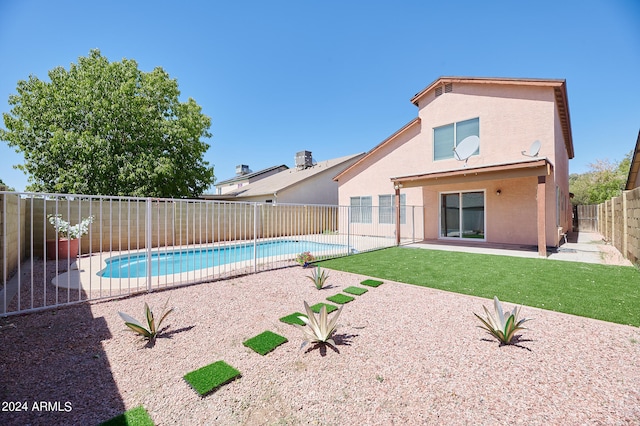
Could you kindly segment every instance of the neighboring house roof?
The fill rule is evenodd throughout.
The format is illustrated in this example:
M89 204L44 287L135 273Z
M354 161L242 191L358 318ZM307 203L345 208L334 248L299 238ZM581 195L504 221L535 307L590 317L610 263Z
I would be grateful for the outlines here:
M416 125L420 125L421 119L418 117L408 123L400 129L386 139L384 140L360 158L360 159L344 170L334 178L337 182L343 175L347 173L352 169L357 167L361 163L381 149L387 145L391 143L398 137L408 131Z
M440 77L414 96L410 101L417 106L419 101L429 92L439 86L450 83L482 84L505 85L531 86L542 87L553 87L558 111L560 119L562 130L569 159L574 158L574 151L566 86L566 80L562 79L544 79L522 78L501 78L479 77Z
M253 178L272 171L281 168L284 170L290 168L283 164L282 165L274 166L255 172L250 173L243 175L236 176L232 178L222 181L216 183L215 186L225 185L235 183L233 182L241 181Z
M203 195L203 197L211 199L222 199L251 197L267 195L271 195L278 192L298 184L318 174L329 170L358 157L364 155L364 153L360 153L329 160L320 161L310 167L303 169L291 169L285 170L244 186L235 191L220 195Z
M634 189L640 186L639 174L640 172L640 130L638 136L635 147L634 153L632 154L630 168L628 177L625 189L630 190Z

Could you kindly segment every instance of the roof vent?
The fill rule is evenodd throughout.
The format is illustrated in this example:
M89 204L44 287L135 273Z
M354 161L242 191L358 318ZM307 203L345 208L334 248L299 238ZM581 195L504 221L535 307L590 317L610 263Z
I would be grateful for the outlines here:
M295 164L297 169L305 169L313 166L312 158L312 154L311 151L301 151L296 153L295 160Z
M453 88L452 87L452 83L447 83L446 85L445 83L444 89L445 93L449 93L452 92Z
M437 97L441 95L442 95L443 91L443 90L442 86L438 86L437 88L436 86L435 92L435 96Z
M241 164L236 166L236 175L238 176L242 176L247 174L250 173L250 170L248 165Z

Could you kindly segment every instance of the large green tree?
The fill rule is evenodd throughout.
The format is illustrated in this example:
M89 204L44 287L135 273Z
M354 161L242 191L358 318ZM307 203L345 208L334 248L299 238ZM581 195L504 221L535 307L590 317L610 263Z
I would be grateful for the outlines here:
M185 102L179 102L178 82L159 67L150 72L142 72L135 61L124 59L120 62L110 62L97 50L92 50L87 57L82 57L67 70L62 67L53 68L48 74L50 81L46 82L34 76L17 83L17 94L9 96L10 112L3 114L6 129L0 129L0 139L24 154L25 163L17 166L28 174L30 183L27 189L33 191L84 194L144 196L159 197L195 197L203 193L214 181L213 169L202 157L210 146L202 140L209 137L210 118L203 114L200 106L191 97Z
M580 205L599 204L614 197L619 196L625 187L630 168L632 151L626 155L624 159L618 162L611 162L608 160L596 160L596 162L589 165L589 170L581 174L571 174L569 180L570 190L574 195L572 203L576 205Z

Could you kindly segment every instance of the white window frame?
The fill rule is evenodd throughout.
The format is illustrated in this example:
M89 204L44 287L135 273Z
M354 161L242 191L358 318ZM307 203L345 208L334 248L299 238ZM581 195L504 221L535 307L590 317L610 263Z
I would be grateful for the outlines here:
M378 217L378 224L395 224L396 213L395 210L395 194L379 194L378 197L379 204ZM400 224L406 224L406 194L400 194ZM383 197L385 198L390 197L391 199L391 205L383 205ZM390 221L387 221L387 217L391 217Z
M486 242L487 240L487 204L486 189L468 189L470 190L448 191L439 192L438 199L438 239L444 239L444 240ZM484 213L483 218L484 238L464 238L460 235L456 237L443 236L442 227L442 196L450 194L458 194L460 202L459 215L459 223L463 224L463 219L462 215L463 211L462 207L462 194L467 193L477 193L479 192L483 193L483 201Z
M441 161L453 159L455 158L453 149L456 147L459 142L457 140L457 129L459 124L467 122L473 120L478 120L478 133L476 136L480 137L480 121L479 117L474 117L472 118L458 121L453 123L449 123L445 125L434 127L432 131L432 142L433 150L432 157L433 161ZM436 158L436 130L444 128L449 126L453 126L453 138L451 146L451 155L443 158ZM480 146L479 148L470 156L476 156L480 154Z
M350 208L351 212L350 217L350 223L357 223L372 224L372 196L354 196L350 198ZM369 199L369 204L364 206L362 204L363 199ZM358 199L358 204L354 206L354 200ZM368 210L368 215L366 214Z

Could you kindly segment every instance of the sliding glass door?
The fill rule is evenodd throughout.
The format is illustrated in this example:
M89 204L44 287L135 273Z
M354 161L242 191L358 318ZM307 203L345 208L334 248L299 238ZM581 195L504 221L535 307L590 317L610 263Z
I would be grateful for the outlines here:
M463 192L445 193L441 194L440 232L440 236L446 238L471 238L485 240L485 198L483 190L474 192Z

